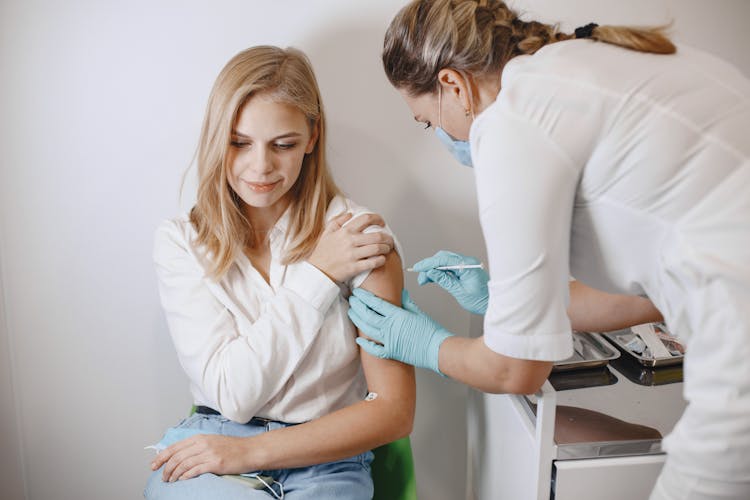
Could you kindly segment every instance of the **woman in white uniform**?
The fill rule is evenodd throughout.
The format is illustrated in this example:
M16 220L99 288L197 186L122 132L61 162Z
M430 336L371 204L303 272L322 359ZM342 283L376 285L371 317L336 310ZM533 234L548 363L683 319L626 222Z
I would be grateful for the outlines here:
M405 294L402 309L384 303L369 293L355 290L349 316L377 344L359 340L371 353L427 367L487 392L534 393L547 377L552 363L571 355L571 325L601 331L613 326L594 316L613 296L568 286L569 274L589 286L608 292L648 297L663 315L668 327L687 344L684 375L687 410L664 444L669 456L651 498L698 499L749 499L750 495L750 146L750 82L732 66L710 55L672 44L660 30L588 25L569 35L558 32L555 26L521 19L502 2L494 0L414 0L395 17L386 35L383 59L386 73L419 121L433 127L462 163L475 166L479 213L489 260L489 282L481 270L439 271L434 267L468 261L464 256L444 251L417 264L421 285L432 280L453 294L467 310L485 315L483 339L455 337L420 311Z

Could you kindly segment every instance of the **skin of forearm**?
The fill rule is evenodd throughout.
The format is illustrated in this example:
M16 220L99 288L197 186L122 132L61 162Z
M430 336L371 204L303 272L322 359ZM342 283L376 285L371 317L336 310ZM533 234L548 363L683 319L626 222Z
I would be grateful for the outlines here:
M611 294L595 289L576 281L570 284L570 304L568 310L568 314L573 330L599 332L616 330L648 322L662 321L663 317L651 301L643 297Z
M249 464L248 470L263 470L301 467L338 460L356 455L408 435L411 431L413 413L403 409L397 400L388 400L379 396L376 400L360 402L309 422L268 432L247 440Z
M484 392L495 393L531 394L538 391L548 376L552 366L552 362L519 359L508 357L494 352L487 347L482 338L467 338L456 336L445 339L439 353L439 363L440 369L445 375Z
M467 338L456 336L445 339L439 353L439 368L445 375L484 392L494 393L530 394L537 391L548 377L552 367L553 362L527 360L512 358L494 352L487 347L482 338ZM643 323L662 320L662 315L650 300L641 297L611 294L600 291L578 282L572 282L570 286L570 305L568 313L573 329L583 331L611 331Z

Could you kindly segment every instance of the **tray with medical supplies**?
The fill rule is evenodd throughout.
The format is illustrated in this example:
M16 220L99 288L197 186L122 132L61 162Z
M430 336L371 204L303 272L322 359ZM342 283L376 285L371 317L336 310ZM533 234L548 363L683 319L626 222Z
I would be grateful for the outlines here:
M599 333L581 332L573 331L573 342L574 352L572 356L564 360L554 363L552 370L556 372L606 366L610 361L619 357L621 353L609 344Z
M671 334L663 323L648 323L617 331L602 334L620 350L634 359L642 365L652 367L668 366L682 363L685 351L685 347L675 336Z

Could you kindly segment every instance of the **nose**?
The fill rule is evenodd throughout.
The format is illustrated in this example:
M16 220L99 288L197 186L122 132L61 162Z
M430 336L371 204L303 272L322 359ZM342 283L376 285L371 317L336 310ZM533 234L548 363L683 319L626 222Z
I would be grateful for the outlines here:
M267 147L256 147L252 152L249 159L249 168L256 174L267 174L274 170L273 162L273 158L271 153Z

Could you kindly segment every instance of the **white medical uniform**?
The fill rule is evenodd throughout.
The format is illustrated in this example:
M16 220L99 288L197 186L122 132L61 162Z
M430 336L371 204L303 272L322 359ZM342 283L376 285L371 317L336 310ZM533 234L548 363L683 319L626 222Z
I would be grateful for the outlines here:
M550 44L532 56L516 57L505 66L499 98L475 119L470 135L482 228L486 240L491 279L489 307L485 319L485 342L490 349L512 357L557 361L572 354L570 327L566 313L569 273L588 285L610 292L647 295L662 312L670 329L685 340L688 352L684 365L684 395L689 405L673 432L664 442L669 458L651 498L725 498L750 499L750 81L733 67L705 53L680 46L676 55L649 55L586 39Z
M361 368L355 328L347 316L349 289L360 285L370 273L364 272L354 277L345 285L337 285L316 268L305 261L287 265L282 264L290 215L288 209L276 223L269 236L271 254L270 283L265 280L244 254L238 256L224 277L217 282L207 276L208 265L203 250L194 243L196 233L187 216L163 222L156 231L154 255L162 304L179 360L189 379L194 403L212 408L233 421L244 423L256 416L289 423L299 423L317 418L362 400L368 390ZM329 205L327 221L346 211L352 212L354 217L371 212L342 197L335 197ZM392 234L388 227L371 226L366 232L382 230Z

